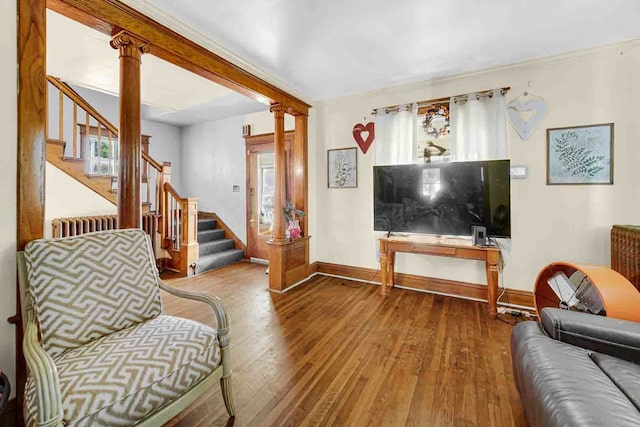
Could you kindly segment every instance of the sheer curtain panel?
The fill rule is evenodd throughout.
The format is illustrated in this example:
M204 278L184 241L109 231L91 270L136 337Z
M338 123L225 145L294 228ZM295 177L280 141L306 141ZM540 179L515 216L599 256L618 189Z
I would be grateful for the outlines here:
M459 97L452 97L450 101L451 147L451 161L467 161L501 159L507 159L506 120L506 109L505 98L500 89L496 89L488 93L477 94L473 93Z
M376 111L375 126L376 138L375 165L381 165L409 164L417 162L417 107L408 103L394 110L381 108Z

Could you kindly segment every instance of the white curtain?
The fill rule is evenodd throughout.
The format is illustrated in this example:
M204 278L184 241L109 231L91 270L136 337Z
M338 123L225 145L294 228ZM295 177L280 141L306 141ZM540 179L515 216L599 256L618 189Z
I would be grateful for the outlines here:
M399 106L398 110L392 111L383 108L376 110L375 127L375 156L374 165L384 165L411 164L417 162L417 106L408 104ZM384 232L374 231L374 248L378 262L380 259L380 250L379 239L387 234Z
M417 162L417 107L413 105L400 105L398 110L388 112L384 108L376 110L375 127L375 165L382 165L409 164Z
M461 97L452 97L450 101L451 147L451 161L467 161L501 159L508 159L506 133L506 108L505 99L500 89L492 90L491 97L485 93L479 94L474 93Z

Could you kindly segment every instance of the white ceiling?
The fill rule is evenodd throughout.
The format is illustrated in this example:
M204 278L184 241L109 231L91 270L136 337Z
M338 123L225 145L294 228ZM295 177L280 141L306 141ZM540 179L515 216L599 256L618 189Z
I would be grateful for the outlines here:
M143 118L180 126L266 110L268 107L240 94L151 55L144 55L142 59L141 74L141 98L144 105ZM47 74L58 77L69 83L117 96L119 89L119 67L118 52L109 46L110 37L49 10L47 14Z
M240 0L223 2L204 0L179 1L171 0L146 0L246 61L298 90L311 99L319 100L401 84L437 78L640 37L640 0L409 0L400 1L386 0L327 0L323 1L283 0L257 1Z

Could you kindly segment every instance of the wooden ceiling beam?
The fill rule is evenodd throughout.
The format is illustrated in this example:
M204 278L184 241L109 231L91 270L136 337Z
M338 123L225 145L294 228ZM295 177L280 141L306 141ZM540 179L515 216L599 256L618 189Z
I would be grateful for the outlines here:
M110 36L121 30L125 30L149 42L150 53L164 60L201 76L262 103L286 106L291 115L308 115L309 105L275 86L259 78L132 8L116 0L95 1L91 0L47 0L47 7L50 9Z

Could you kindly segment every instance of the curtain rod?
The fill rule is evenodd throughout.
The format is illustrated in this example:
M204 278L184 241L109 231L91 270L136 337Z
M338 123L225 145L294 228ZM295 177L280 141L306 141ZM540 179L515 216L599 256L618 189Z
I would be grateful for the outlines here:
M446 97L433 99L424 101L420 101L416 103L418 108L443 102L448 102L452 98L459 98L466 97L467 93L450 97ZM376 114L378 110L384 109L387 113L389 112L398 111L402 105L412 105L410 104L403 104L399 105L396 105L379 108L372 111L372 115ZM473 92L481 96L486 95L492 92L493 89L475 92ZM507 93L511 88L509 87L503 87L499 89L503 95ZM410 110L410 107L407 109Z

